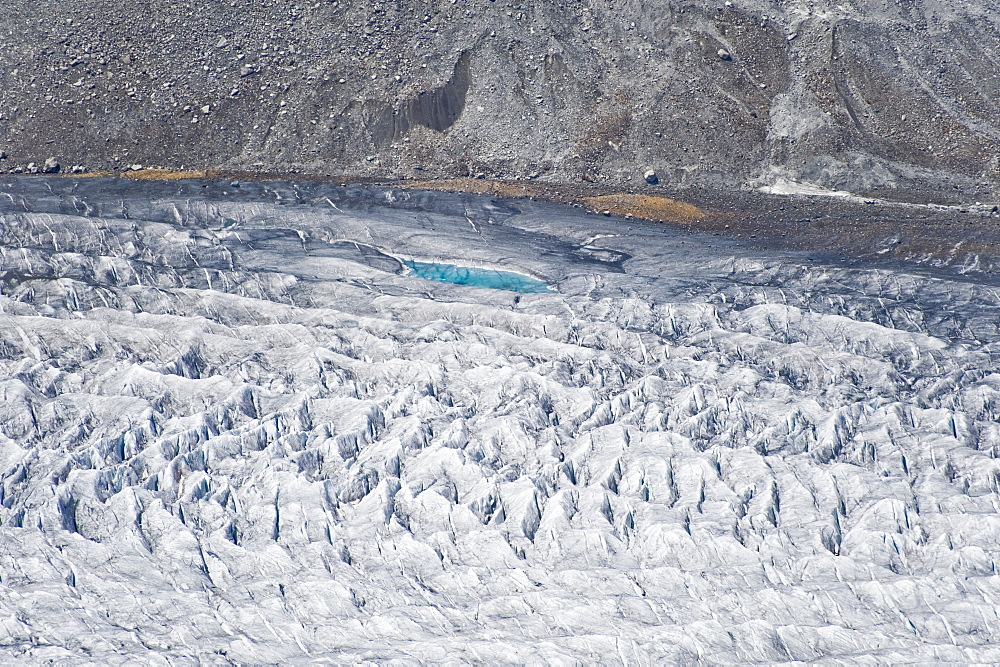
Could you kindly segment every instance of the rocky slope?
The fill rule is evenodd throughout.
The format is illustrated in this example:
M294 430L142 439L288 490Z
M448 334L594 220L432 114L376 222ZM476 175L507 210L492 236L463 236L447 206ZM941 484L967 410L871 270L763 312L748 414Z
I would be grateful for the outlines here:
M471 174L570 182L582 179L640 187L645 169L655 169L664 186L801 188L800 184L888 197L995 201L1000 185L1000 8L984 0L959 3L924 0L669 2L608 1L526 2L503 0L392 2L143 2L104 0L2 2L0 12L0 148L9 156L0 166L9 170L54 157L63 164L118 170L134 164L366 175L382 177Z

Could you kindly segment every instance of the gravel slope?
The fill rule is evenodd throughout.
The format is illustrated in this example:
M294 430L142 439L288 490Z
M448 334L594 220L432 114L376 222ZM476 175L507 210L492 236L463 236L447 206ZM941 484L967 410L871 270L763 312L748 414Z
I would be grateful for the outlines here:
M642 187L642 173L653 168L665 186L754 187L803 183L853 193L995 202L1000 184L1000 73L1000 11L993 2L950 3L937 0L737 2L528 2L477 0L470 2L178 2L2 0L0 12L0 148L10 156L0 167L16 169L54 157L64 166L120 170L132 164L364 175L379 177L476 174L568 182L587 180Z

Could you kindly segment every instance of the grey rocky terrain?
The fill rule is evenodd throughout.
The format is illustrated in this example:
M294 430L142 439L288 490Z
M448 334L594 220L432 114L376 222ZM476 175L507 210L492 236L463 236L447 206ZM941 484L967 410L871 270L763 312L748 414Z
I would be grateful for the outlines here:
M0 169L41 168L47 158L96 170L119 170L135 164L370 176L379 178L472 175L567 182L586 180L641 188L645 170L655 169L662 187L765 188L791 192L806 186L888 197L994 201L1000 189L1000 12L995 3L928 0L805 0L524 2L505 0L378 2L145 2L106 0L3 2L0 12L0 147L7 156Z

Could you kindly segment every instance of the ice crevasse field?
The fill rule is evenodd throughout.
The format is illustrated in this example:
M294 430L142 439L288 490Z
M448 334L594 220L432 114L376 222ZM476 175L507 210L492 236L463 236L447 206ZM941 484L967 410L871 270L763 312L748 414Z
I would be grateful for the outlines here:
M178 182L170 184L28 178L0 182L0 654L11 660L114 663L149 662L427 661L556 662L1000 661L996 559L1000 539L999 294L989 282L900 268L837 265L817 257L753 249L665 226L593 215L558 205L366 186Z

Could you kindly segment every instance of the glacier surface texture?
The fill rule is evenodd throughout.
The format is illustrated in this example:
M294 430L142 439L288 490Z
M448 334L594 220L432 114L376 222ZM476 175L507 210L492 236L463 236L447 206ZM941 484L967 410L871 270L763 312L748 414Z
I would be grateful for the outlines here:
M911 270L838 265L805 255L756 250L654 224L589 215L573 207L369 186L201 183L147 184L95 180L27 179L0 182L0 653L10 660L93 662L473 661L732 662L816 660L999 662L1000 582L995 570L1000 534L1000 375L997 368L1000 301L992 285ZM413 266L507 271L544 290L522 292L422 279Z

